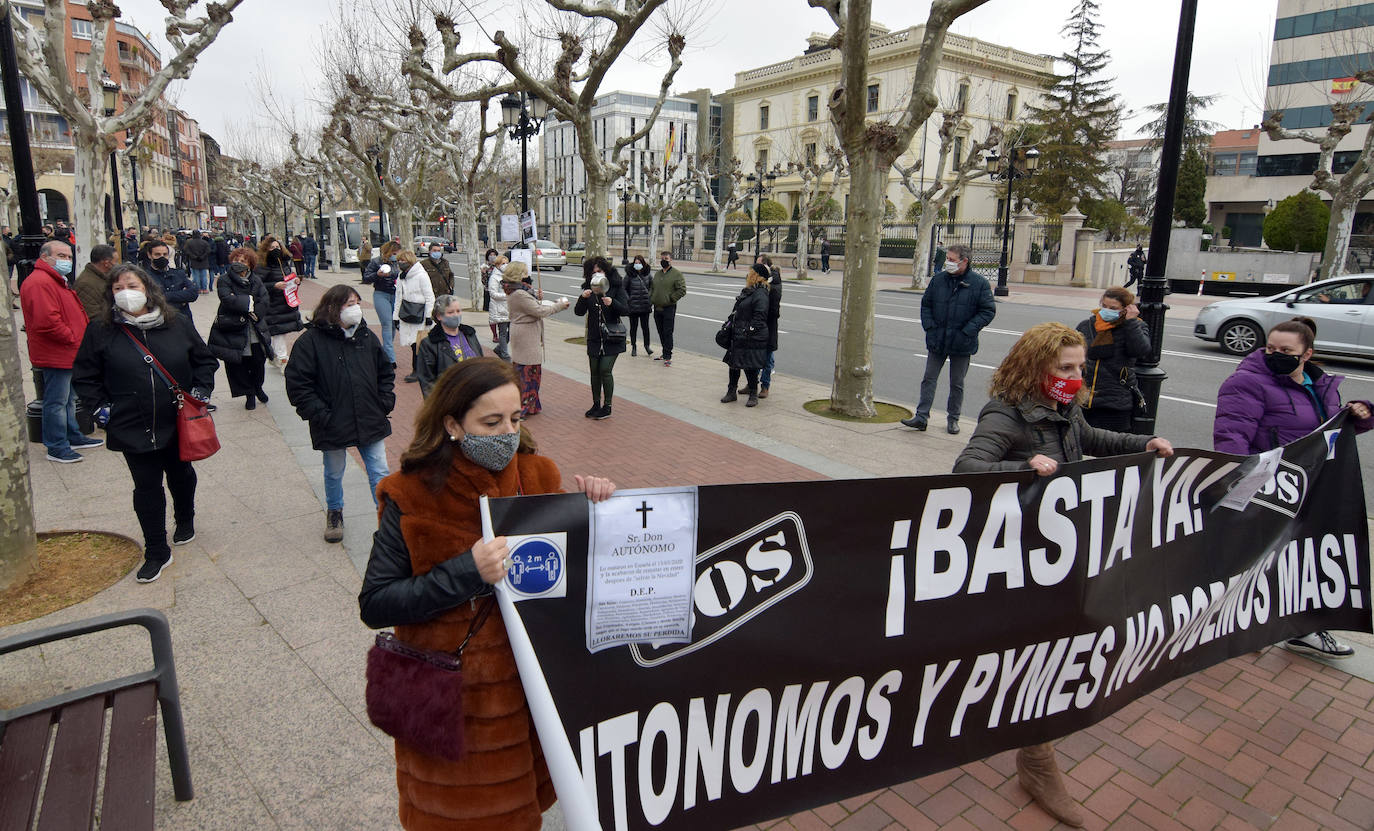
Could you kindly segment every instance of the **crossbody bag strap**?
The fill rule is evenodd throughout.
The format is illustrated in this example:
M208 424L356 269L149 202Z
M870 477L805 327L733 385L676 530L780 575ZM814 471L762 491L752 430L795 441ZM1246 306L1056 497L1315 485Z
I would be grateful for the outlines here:
M496 603L494 594L488 596L477 613L470 625L467 634L456 650L454 654L460 657L469 642L482 627L485 623Z
M144 361L154 368L159 375L175 395L180 395L182 391L170 374L160 363L146 346L126 327L121 324L120 328L144 356Z

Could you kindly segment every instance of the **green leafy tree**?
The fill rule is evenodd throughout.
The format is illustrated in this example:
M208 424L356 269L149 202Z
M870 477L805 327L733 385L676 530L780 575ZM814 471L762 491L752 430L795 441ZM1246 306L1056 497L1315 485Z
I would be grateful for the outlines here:
M811 208L810 215L811 219L815 221L839 221L842 217L842 207L840 203L833 198L827 198L823 201L820 201Z
M1113 79L1102 77L1110 61L1109 53L1099 47L1098 3L1093 0L1078 0L1061 32L1070 42L1072 50L1058 57L1068 67L1065 73L1056 77L1041 104L1028 109L1029 126L1040 138L1041 163L1038 172L1016 188L1052 215L1061 215L1068 210L1072 197L1087 198L1102 192L1107 166L1105 156L1106 144L1116 136L1121 116L1121 106L1111 88Z
M1279 202L1265 219L1263 226L1263 236L1266 243L1271 249L1287 251L1322 252L1326 244L1327 230L1330 219L1330 209L1314 192L1304 190Z
M622 205L621 209L618 213L618 217L622 222L627 220L630 222L648 222L650 218L650 210L646 205L636 202L630 202Z
M1182 222L1188 227L1200 227L1205 221L1207 212L1205 199L1206 185L1206 164L1201 154L1193 147L1185 152L1179 170L1175 195L1174 218Z
M700 214L700 210L697 204L693 201L684 199L680 201L672 208L670 213L673 220L679 222L691 222L697 220Z
M769 199L764 199L759 208L759 218L761 223L782 223L788 221L789 215L785 207L779 202Z
M1183 132L1183 151L1195 150L1205 158L1209 155L1212 136L1222 126L1218 123L1200 118L1201 112L1212 106L1220 99L1221 95L1194 95L1190 93L1186 97ZM1149 147L1154 150L1162 146L1167 118L1167 102L1145 106L1145 111L1154 115L1155 119L1142 126L1139 131L1148 134L1151 139Z
M1095 200L1085 211L1086 221L1087 226L1104 231L1109 239L1121 239L1132 220L1126 207L1122 202L1114 199Z

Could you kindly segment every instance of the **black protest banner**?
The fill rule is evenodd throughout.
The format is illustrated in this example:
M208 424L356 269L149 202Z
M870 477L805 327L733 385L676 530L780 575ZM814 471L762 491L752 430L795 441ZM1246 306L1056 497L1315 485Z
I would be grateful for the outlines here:
M1325 428L1282 449L1280 460L1183 450L1169 460L1142 455L1066 464L1053 478L1021 473L700 487L694 624L689 644L640 644L588 653L586 638L588 515L586 497L576 494L492 500L489 509L496 534L567 534L558 593L514 604L552 696L561 736L540 725L544 746L567 742L579 770L554 772L560 791L581 785L597 817L569 818L570 827L698 829L736 827L850 797L1013 748L1060 737L1088 726L1163 683L1281 640L1326 628L1371 631L1369 545L1355 437L1340 415Z

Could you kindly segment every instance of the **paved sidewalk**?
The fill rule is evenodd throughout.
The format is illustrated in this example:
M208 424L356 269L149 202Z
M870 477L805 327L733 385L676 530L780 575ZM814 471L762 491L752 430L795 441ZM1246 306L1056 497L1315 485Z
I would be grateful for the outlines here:
M390 741L367 723L363 705L363 659L371 634L357 619L356 596L375 518L357 460L346 474L347 533L344 547L323 544L320 459L285 398L280 372L268 369L270 404L249 413L219 385L216 420L225 449L198 467L197 540L175 550L176 561L156 584L136 585L131 575L85 603L1 633L145 605L162 609L172 621L197 797L189 803L174 802L165 766L158 770L159 829L382 829L398 827ZM1344 670L1374 676L1369 649L1337 668L1268 648L1171 684L1056 745L1072 791L1089 812L1089 828L1374 828L1374 683ZM566 311L549 321L542 413L529 423L542 451L557 461L570 487L572 473L606 474L624 487L945 473L967 438L936 432L917 434L896 425L850 424L807 415L801 403L829 394L823 387L778 373L770 397L755 408L719 404L727 372L718 355L675 354L672 368L644 357L619 359L613 418L595 423L581 416L589 404L584 349L565 340L581 334L581 320ZM1016 785L1010 752L969 765L759 826L777 829L1049 828L1054 824ZM118 455L99 449L77 466L44 462L41 445L30 445L39 527L106 529L136 536L127 470ZM146 664L147 646L126 632L61 644L0 661L0 707ZM398 401L388 453L394 467L420 402L418 386L399 381L409 369L408 350L398 350ZM325 274L302 290L307 309L330 284L357 280L351 273ZM205 333L216 308L211 295L196 303L195 318ZM480 311L464 317L486 338Z

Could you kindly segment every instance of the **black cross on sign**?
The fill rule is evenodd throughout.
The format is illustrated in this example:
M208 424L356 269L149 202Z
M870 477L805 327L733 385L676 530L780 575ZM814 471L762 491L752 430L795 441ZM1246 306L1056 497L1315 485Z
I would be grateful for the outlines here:
M634 509L637 512L641 512L642 522L642 528L647 530L647 513L655 509L647 506L647 502L642 500L641 507Z

